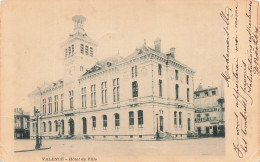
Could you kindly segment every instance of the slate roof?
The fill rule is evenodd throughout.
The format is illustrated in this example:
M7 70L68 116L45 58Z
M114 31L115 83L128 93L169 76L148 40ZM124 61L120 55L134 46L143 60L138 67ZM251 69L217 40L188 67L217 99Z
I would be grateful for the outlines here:
M101 70L112 66L118 64L118 62L122 60L124 58L119 55L115 55L110 57L109 57L102 60L98 61L97 62L91 69L86 70L86 72L81 76L84 76L88 74L93 73L93 72Z

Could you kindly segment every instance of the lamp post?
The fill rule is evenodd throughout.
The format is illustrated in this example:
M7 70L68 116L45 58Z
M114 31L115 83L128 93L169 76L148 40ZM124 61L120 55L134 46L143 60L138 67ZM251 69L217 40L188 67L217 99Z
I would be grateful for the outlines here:
M159 140L159 136L158 125L158 113L156 113L157 126L156 139L157 140Z
M38 109L37 110L35 106L34 109L34 114L36 117L36 142L35 149L39 149L41 146L41 140L40 142L41 138L39 138L38 127L38 119L40 115L40 113Z

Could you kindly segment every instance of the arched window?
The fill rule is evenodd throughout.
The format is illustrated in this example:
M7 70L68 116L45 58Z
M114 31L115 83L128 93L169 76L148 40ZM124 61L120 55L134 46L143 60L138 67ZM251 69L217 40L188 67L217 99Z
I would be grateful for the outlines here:
M86 134L87 132L87 122L85 117L82 118L83 130L83 134Z
M46 124L47 123L43 122L43 131L46 132Z
M92 116L92 129L96 129L96 117L94 116Z
M48 122L49 128L49 132L52 132L52 125L51 121Z
M177 128L177 113L178 112L174 111L174 127Z
M135 112L131 111L129 113L129 128L133 128L134 124L134 113Z
M144 124L143 117L143 112L144 111L140 110L138 112L138 127L143 127L143 122Z
M57 133L58 129L58 123L56 119L54 123L55 123L55 130Z
M179 112L179 127L182 128L182 112Z
M104 130L107 129L107 115L103 115L103 128Z
M118 129L120 125L120 118L118 113L116 113L115 116L115 128Z

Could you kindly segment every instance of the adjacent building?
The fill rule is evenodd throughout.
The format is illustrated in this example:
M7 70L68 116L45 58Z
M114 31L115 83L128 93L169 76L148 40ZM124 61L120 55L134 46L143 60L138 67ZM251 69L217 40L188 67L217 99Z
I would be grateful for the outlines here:
M201 84L200 84L194 93L195 118L195 128L199 135L201 136L205 135L206 136L225 136L225 113L224 96L223 85L212 87L203 88Z
M40 110L41 116L39 120L40 135L44 137L63 136L87 136L91 138L154 138L158 128L160 133L167 132L171 134L176 138L186 138L188 131L194 131L193 80L195 72L186 65L176 60L175 48L171 48L168 52L163 53L161 50L161 41L159 38L154 41L154 47L149 47L145 42L128 56L124 58L118 54L101 60L96 60L97 48L98 44L85 32L83 25L85 17L77 15L72 18L74 22L74 31L62 45L65 68L65 74L64 78L50 84L40 87L29 95L31 99L32 106ZM31 127L31 137L35 137L36 123L33 115Z
M30 138L30 116L29 112L24 112L22 108L15 108L14 111L14 138L17 139L25 139Z

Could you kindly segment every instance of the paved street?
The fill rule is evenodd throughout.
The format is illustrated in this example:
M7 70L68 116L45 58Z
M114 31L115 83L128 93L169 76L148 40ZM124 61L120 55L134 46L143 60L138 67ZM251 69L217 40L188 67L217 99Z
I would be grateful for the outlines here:
M21 152L15 153L16 161L35 161L33 162L41 161L58 161L57 158L63 157L64 159L60 159L60 161L84 161L84 157L88 161L103 161L107 160L120 161L121 158L127 157L128 160L133 161L142 161L143 158L152 158L154 161L156 158L165 157L173 158L183 156L188 157L199 156L203 156L207 157L212 156L224 156L225 152L225 138L203 138L201 139L178 140L166 141L104 141L82 140L44 140L43 142L44 146L49 146L52 148L48 150L33 151L31 152ZM34 148L35 140L15 140L15 150L21 150L30 149ZM53 157L57 160L49 159L45 160L42 158L52 158Z

